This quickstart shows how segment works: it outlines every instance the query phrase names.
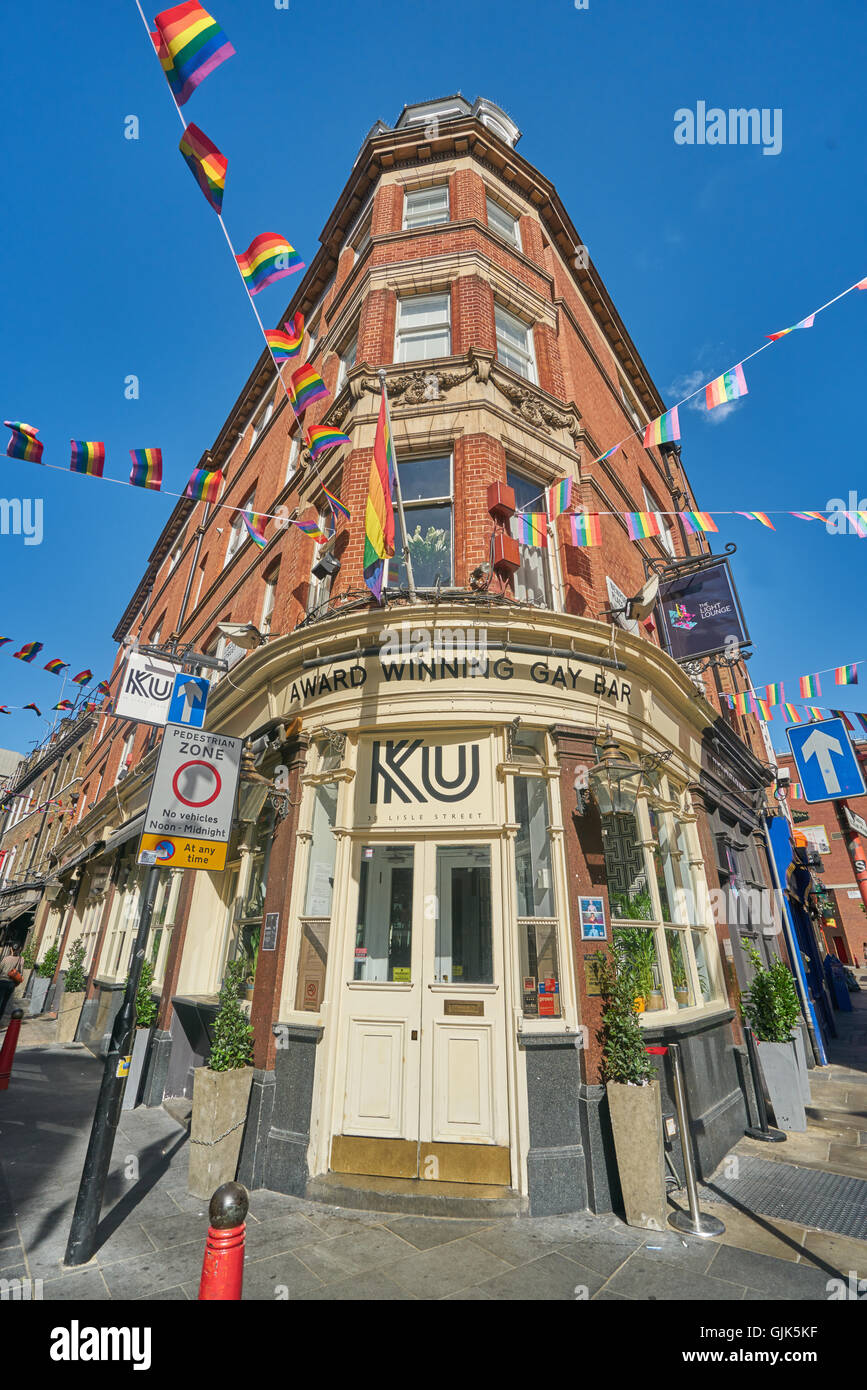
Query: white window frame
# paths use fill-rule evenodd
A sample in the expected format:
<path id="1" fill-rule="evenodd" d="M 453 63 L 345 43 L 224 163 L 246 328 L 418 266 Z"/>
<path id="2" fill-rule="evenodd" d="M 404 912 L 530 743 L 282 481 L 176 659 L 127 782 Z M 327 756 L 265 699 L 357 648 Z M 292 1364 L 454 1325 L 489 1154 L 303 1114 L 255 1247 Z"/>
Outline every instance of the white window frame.
<path id="1" fill-rule="evenodd" d="M 486 207 L 489 229 L 501 239 L 518 251 L 522 250 L 519 220 L 518 216 L 514 214 L 489 192 L 486 192 Z M 504 230 L 496 224 L 496 217 L 497 213 L 510 220 L 511 224 L 511 231 Z M 491 220 L 491 211 L 492 207 L 496 210 L 494 223 Z"/>
<path id="2" fill-rule="evenodd" d="M 346 381 L 348 373 L 355 364 L 357 359 L 358 333 L 357 328 L 354 334 L 341 353 L 335 391 L 335 395 L 339 394 Z"/>
<path id="3" fill-rule="evenodd" d="M 398 298 L 395 332 L 394 363 L 433 360 L 437 358 L 450 356 L 452 351 L 451 300 L 450 292 L 448 288 L 443 291 L 427 294 L 402 296 Z M 423 300 L 434 301 L 445 301 L 445 327 L 448 337 L 445 352 L 438 352 L 427 356 L 415 357 L 407 355 L 405 349 L 414 342 L 442 331 L 442 327 L 429 324 L 417 329 L 405 328 L 403 324 L 404 305 L 417 304 Z"/>
<path id="4" fill-rule="evenodd" d="M 300 430 L 291 436 L 289 454 L 287 464 L 287 471 L 284 484 L 288 484 L 291 479 L 298 470 L 298 463 L 301 447 L 301 439 Z"/>
<path id="5" fill-rule="evenodd" d="M 264 635 L 268 635 L 271 630 L 271 624 L 276 603 L 276 594 L 280 571 L 278 566 L 263 577 L 264 593 L 259 625 L 259 631 Z"/>
<path id="6" fill-rule="evenodd" d="M 501 305 L 495 303 L 495 324 L 497 344 L 497 356 L 501 363 L 532 384 L 538 384 L 535 350 L 532 326 Z M 500 333 L 501 323 L 505 328 L 515 324 L 524 332 L 526 345 L 523 350 L 517 347 Z M 527 370 L 523 370 L 510 361 L 506 361 L 500 349 L 501 337 L 511 357 L 516 357 Z"/>
<path id="7" fill-rule="evenodd" d="M 114 785 L 117 785 L 127 774 L 130 770 L 126 764 L 131 755 L 135 739 L 136 731 L 135 726 L 125 737 L 121 753 L 121 756 L 118 768 L 114 781 Z"/>
<path id="8" fill-rule="evenodd" d="M 418 188 L 404 190 L 402 230 L 413 230 L 424 227 L 437 226 L 447 224 L 450 220 L 450 209 L 449 186 L 447 182 Z M 435 215 L 424 220 L 418 219 L 411 211 L 411 200 L 422 195 L 428 195 L 442 191 L 444 195 L 444 207 L 434 210 Z"/>
<path id="9" fill-rule="evenodd" d="M 646 511 L 660 513 L 659 519 L 662 530 L 659 540 L 667 554 L 674 559 L 676 555 L 671 518 L 662 514 L 662 510 L 658 501 L 645 484 L 642 488 Z"/>

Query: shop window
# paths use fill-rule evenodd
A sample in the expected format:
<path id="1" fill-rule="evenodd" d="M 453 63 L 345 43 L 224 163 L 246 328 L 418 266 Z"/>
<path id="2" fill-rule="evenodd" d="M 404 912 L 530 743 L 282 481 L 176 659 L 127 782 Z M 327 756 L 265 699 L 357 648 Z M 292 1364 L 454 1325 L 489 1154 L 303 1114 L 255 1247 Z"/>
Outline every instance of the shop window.
<path id="1" fill-rule="evenodd" d="M 534 384 L 537 380 L 531 328 L 522 320 L 498 305 L 494 307 L 497 344 L 497 355 L 501 363 Z"/>
<path id="2" fill-rule="evenodd" d="M 449 192 L 446 184 L 433 187 L 405 192 L 404 203 L 403 230 L 408 230 L 425 226 L 438 225 L 449 221 Z"/>
<path id="3" fill-rule="evenodd" d="M 408 541 L 415 583 L 418 588 L 450 587 L 453 582 L 452 477 L 451 457 L 446 455 L 434 458 L 398 461 L 399 476 L 404 506 Z M 389 566 L 390 575 L 397 574 L 397 587 L 406 587 L 407 579 L 400 526 L 396 524 L 395 555 Z"/>
<path id="4" fill-rule="evenodd" d="M 541 777 L 516 776 L 514 780 L 515 819 L 518 827 L 515 839 L 515 865 L 524 1015 L 530 1017 L 560 1017 L 562 1013 L 558 945 L 558 922 L 555 912 L 547 781 Z"/>
<path id="5" fill-rule="evenodd" d="M 488 195 L 486 199 L 488 227 L 495 232 L 517 250 L 521 249 L 520 235 L 518 218 L 506 210 L 503 206 Z"/>
<path id="6" fill-rule="evenodd" d="M 301 942 L 295 1005 L 297 1010 L 318 1011 L 323 997 L 327 964 L 336 849 L 336 840 L 333 833 L 337 811 L 338 783 L 326 782 L 317 786 L 314 791 L 310 845 L 301 924 Z"/>
<path id="7" fill-rule="evenodd" d="M 399 298 L 398 305 L 395 351 L 395 362 L 407 362 L 449 356 L 451 352 L 450 319 L 450 297 L 447 292 L 441 294 L 412 296 Z"/>
<path id="8" fill-rule="evenodd" d="M 549 548 L 521 544 L 519 548 L 520 564 L 512 579 L 514 595 L 517 600 L 548 608 L 552 607 Z M 514 489 L 518 511 L 544 511 L 546 506 L 543 487 L 540 483 L 508 468 L 505 481 Z"/>

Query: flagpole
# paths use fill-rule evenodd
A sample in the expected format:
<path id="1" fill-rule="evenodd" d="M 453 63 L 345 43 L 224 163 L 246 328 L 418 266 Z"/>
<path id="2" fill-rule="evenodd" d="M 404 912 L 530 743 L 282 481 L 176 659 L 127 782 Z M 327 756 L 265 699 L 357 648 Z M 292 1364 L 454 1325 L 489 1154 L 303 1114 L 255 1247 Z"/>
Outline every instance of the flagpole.
<path id="1" fill-rule="evenodd" d="M 396 497 L 408 586 L 410 603 L 418 603 L 418 598 L 415 583 L 408 541 L 404 509 L 390 413 L 386 384 L 386 372 L 384 368 L 380 368 L 378 373 L 385 409 L 386 423 L 395 458 L 394 479 Z"/>

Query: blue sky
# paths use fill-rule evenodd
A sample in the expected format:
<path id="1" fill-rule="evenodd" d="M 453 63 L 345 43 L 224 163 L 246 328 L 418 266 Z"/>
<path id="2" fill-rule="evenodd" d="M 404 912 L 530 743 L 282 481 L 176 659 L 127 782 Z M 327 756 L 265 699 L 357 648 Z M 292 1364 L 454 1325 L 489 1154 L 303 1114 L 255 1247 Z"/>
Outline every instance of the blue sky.
<path id="1" fill-rule="evenodd" d="M 732 0 L 725 7 L 595 0 L 579 11 L 570 0 L 488 6 L 379 0 L 363 10 L 335 0 L 276 9 L 271 0 L 215 0 L 211 8 L 238 51 L 184 107 L 229 158 L 225 219 L 239 249 L 262 231 L 283 232 L 308 262 L 365 134 L 377 117 L 392 124 L 404 104 L 458 91 L 498 101 L 524 131 L 519 151 L 554 181 L 659 389 L 673 402 L 683 380 L 717 374 L 867 273 L 864 106 L 860 96 L 867 18 L 860 4 Z M 90 0 L 89 5 L 53 6 L 34 50 L 32 14 L 15 6 L 4 16 L 5 51 L 28 59 L 7 62 L 0 97 L 5 203 L 0 239 L 4 275 L 0 416 L 39 425 L 47 461 L 67 465 L 69 437 L 106 440 L 108 475 L 127 477 L 130 447 L 162 446 L 167 487 L 180 491 L 261 351 L 261 340 L 217 223 L 177 152 L 180 127 L 133 0 Z M 682 411 L 683 458 L 703 508 L 810 510 L 867 490 L 861 438 L 867 294 L 854 294 L 746 367 L 750 394 L 721 422 L 696 411 Z M 60 681 L 40 669 L 53 656 L 107 675 L 114 655 L 113 632 L 173 500 L 6 460 L 3 497 L 43 497 L 45 537 L 38 547 L 0 535 L 0 632 L 16 641 L 0 650 L 0 704 L 37 702 L 46 713 L 60 697 Z M 867 542 L 783 517 L 775 534 L 735 517 L 721 524 L 720 542 L 737 542 L 734 570 L 757 650 L 749 668 L 756 684 L 800 675 L 867 656 L 860 597 Z M 709 106 L 782 108 L 782 151 L 769 157 L 758 147 L 675 145 L 674 111 Z M 17 711 L 0 722 L 0 745 L 24 749 L 48 725 Z M 289 295 L 279 283 L 256 300 L 266 321 L 276 323 Z M 823 684 L 823 702 L 867 708 L 867 664 L 862 697 Z M 11 659 L 17 645 L 35 638 L 46 645 L 33 669 Z M 140 140 L 124 139 L 124 119 L 132 113 L 140 120 Z M 139 400 L 123 396 L 128 373 L 140 378 Z"/>

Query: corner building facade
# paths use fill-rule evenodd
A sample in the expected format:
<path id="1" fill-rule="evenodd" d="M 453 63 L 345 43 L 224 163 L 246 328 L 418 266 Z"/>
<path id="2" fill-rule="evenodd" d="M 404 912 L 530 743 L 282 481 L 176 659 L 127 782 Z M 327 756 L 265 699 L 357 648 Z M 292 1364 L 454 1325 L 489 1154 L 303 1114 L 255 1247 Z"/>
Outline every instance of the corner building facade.
<path id="1" fill-rule="evenodd" d="M 276 529 L 261 552 L 226 511 L 180 502 L 118 627 L 118 674 L 125 642 L 162 643 L 171 634 L 230 663 L 212 689 L 206 726 L 258 741 L 265 776 L 280 768 L 286 794 L 278 806 L 243 786 L 225 873 L 166 870 L 150 946 L 161 1005 L 145 1082 L 146 1103 L 191 1093 L 193 1068 L 206 1062 L 217 991 L 228 959 L 248 960 L 256 1068 L 239 1174 L 246 1183 L 301 1194 L 396 1178 L 483 1185 L 512 1193 L 535 1213 L 610 1207 L 618 1198 L 596 1042 L 599 1014 L 591 958 L 620 927 L 647 965 L 648 1036 L 682 1040 L 700 1165 L 707 1176 L 746 1122 L 739 1036 L 731 1005 L 740 963 L 727 927 L 715 923 L 707 892 L 743 870 L 725 856 L 726 835 L 757 849 L 750 877 L 765 886 L 756 819 L 770 775 L 762 739 L 721 697 L 747 685 L 741 667 L 687 672 L 661 649 L 654 621 L 626 622 L 625 597 L 639 592 L 650 567 L 707 554 L 705 537 L 686 537 L 672 515 L 662 537 L 632 543 L 620 515 L 603 515 L 600 547 L 573 548 L 565 517 L 552 522 L 547 547 L 520 546 L 520 567 L 503 588 L 485 570 L 493 545 L 488 486 L 507 483 L 523 510 L 544 510 L 543 489 L 568 477 L 576 506 L 602 512 L 696 508 L 678 447 L 644 450 L 640 430 L 665 407 L 552 185 L 516 151 L 520 132 L 498 107 L 457 97 L 405 110 L 393 129 L 378 123 L 367 138 L 288 311 L 305 313 L 305 352 L 333 394 L 304 421 L 338 426 L 352 442 L 315 469 L 263 355 L 205 459 L 225 472 L 223 502 L 304 520 L 329 517 L 322 486 L 341 497 L 353 516 L 320 548 L 293 527 Z M 92 1017 L 111 1018 L 100 1000 L 123 984 L 143 875 L 134 854 L 156 753 L 154 732 L 103 713 L 88 764 L 87 786 L 63 859 L 88 849 L 111 868 L 111 891 L 89 984 Z M 363 584 L 364 515 L 384 366 L 419 602 L 409 603 L 402 554 L 390 564 L 386 606 L 377 608 Z M 576 797 L 575 778 L 595 763 L 608 725 L 623 757 L 653 759 L 631 815 L 605 815 Z M 266 640 L 251 651 L 237 648 L 217 624 L 254 624 Z M 632 429 L 640 432 L 605 463 L 592 460 Z"/>

